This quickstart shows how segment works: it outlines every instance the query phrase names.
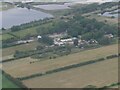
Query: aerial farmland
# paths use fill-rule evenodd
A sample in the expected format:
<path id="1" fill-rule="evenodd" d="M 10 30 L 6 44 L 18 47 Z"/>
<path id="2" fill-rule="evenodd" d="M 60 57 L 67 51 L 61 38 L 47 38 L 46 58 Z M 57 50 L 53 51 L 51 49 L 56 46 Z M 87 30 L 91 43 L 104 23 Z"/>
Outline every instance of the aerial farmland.
<path id="1" fill-rule="evenodd" d="M 63 1 L 61 2 L 57 1 L 47 2 L 49 1 L 44 2 L 40 1 L 40 2 L 29 1 L 29 2 L 25 1 L 19 2 L 6 2 L 4 1 L 0 3 L 0 13 L 2 13 L 2 17 L 0 18 L 3 22 L 0 28 L 1 32 L 0 33 L 0 40 L 2 43 L 0 50 L 2 53 L 2 58 L 0 61 L 0 69 L 2 76 L 1 81 L 2 79 L 2 89 L 11 88 L 46 88 L 80 88 L 87 89 L 91 88 L 95 90 L 102 89 L 100 90 L 114 89 L 112 88 L 118 89 L 120 84 L 118 78 L 119 68 L 118 70 L 119 58 L 120 54 L 118 50 L 119 49 L 118 22 L 119 17 L 118 16 L 119 10 L 117 6 L 118 4 L 117 0 L 116 2 L 111 1 L 109 2 L 100 0 L 92 2 L 90 0 L 82 1 L 73 0 L 71 1 Z"/>

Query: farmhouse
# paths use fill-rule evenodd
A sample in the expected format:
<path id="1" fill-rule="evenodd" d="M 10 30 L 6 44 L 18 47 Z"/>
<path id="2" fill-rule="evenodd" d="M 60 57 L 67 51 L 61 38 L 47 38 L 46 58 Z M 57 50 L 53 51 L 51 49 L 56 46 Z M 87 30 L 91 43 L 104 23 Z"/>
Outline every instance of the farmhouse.
<path id="1" fill-rule="evenodd" d="M 42 37 L 43 36 L 39 35 L 38 34 L 37 39 L 41 39 Z"/>
<path id="2" fill-rule="evenodd" d="M 33 0 L 22 0 L 22 3 L 28 3 L 33 2 Z"/>
<path id="3" fill-rule="evenodd" d="M 89 45 L 89 42 L 85 40 L 80 40 L 78 41 L 78 45 L 80 48 L 84 48 L 85 46 Z"/>
<path id="4" fill-rule="evenodd" d="M 96 39 L 92 39 L 87 42 L 90 44 L 98 44 L 98 41 L 94 40 Z"/>
<path id="5" fill-rule="evenodd" d="M 48 36 L 51 38 L 60 38 L 64 37 L 68 35 L 66 32 L 62 32 L 64 33 L 55 33 L 51 35 Z"/>
<path id="6" fill-rule="evenodd" d="M 63 46 L 65 44 L 62 42 L 58 41 L 54 41 L 54 44 L 59 46 Z"/>
<path id="7" fill-rule="evenodd" d="M 17 41 L 16 44 L 24 44 L 29 43 L 35 41 L 33 40 L 19 40 L 21 41 Z"/>
<path id="8" fill-rule="evenodd" d="M 65 44 L 73 45 L 74 44 L 74 40 L 78 38 L 73 37 L 73 38 L 64 39 L 56 38 L 54 40 L 54 44 L 59 46 L 62 45 L 67 45 Z"/>
<path id="9" fill-rule="evenodd" d="M 114 34 L 107 34 L 105 35 L 104 36 L 104 37 L 111 38 L 115 37 L 112 35 Z"/>

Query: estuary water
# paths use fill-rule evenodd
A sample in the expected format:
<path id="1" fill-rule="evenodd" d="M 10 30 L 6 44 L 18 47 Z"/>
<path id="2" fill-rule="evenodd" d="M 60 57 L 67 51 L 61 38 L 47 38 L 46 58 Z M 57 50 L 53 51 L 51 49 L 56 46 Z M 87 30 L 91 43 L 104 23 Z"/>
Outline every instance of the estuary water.
<path id="1" fill-rule="evenodd" d="M 0 23 L 0 28 L 3 28 L 1 27 L 5 28 L 9 28 L 13 26 L 22 24 L 37 20 L 43 19 L 46 18 L 50 18 L 54 16 L 50 14 L 48 14 L 43 12 L 30 9 L 30 10 L 26 8 L 19 8 L 17 7 L 15 8 L 3 11 L 0 11 L 0 21 L 2 21 L 2 26 Z"/>

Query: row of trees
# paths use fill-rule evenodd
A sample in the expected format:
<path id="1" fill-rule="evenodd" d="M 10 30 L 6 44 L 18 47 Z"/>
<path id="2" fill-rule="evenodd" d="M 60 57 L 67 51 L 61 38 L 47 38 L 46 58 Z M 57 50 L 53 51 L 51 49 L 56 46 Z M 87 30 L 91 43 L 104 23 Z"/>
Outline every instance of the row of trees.
<path id="1" fill-rule="evenodd" d="M 33 21 L 29 23 L 22 24 L 20 25 L 14 26 L 10 28 L 12 32 L 13 30 L 13 32 L 16 31 L 23 30 L 29 28 L 41 25 L 47 23 L 51 22 L 52 20 L 51 19 L 53 18 L 46 18 L 42 20 L 41 19 L 37 21 Z M 1 30 L 6 30 L 4 28 Z"/>
<path id="2" fill-rule="evenodd" d="M 33 58 L 37 58 L 38 59 L 48 57 L 52 57 L 47 53 L 51 53 L 53 55 L 61 56 L 70 54 L 71 52 L 71 48 L 73 47 L 68 45 L 66 46 L 59 46 L 49 47 L 45 47 L 44 45 L 41 45 L 37 46 L 36 50 L 24 51 L 17 51 L 19 50 L 15 51 L 14 57 L 15 59 L 22 58 L 30 56 Z"/>

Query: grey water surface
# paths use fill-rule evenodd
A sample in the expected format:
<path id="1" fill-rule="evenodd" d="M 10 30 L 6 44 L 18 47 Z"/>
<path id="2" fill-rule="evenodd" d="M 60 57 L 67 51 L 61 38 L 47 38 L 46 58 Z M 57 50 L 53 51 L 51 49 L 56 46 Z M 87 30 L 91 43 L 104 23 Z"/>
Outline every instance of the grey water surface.
<path id="1" fill-rule="evenodd" d="M 1 24 L 0 28 L 4 27 L 2 28 L 9 28 L 13 26 L 22 24 L 31 22 L 32 21 L 38 20 L 46 18 L 50 18 L 54 16 L 50 14 L 48 14 L 43 12 L 30 9 L 30 10 L 26 8 L 19 8 L 17 7 L 15 8 L 3 11 L 0 11 L 0 20 L 2 20 L 2 26 Z"/>

